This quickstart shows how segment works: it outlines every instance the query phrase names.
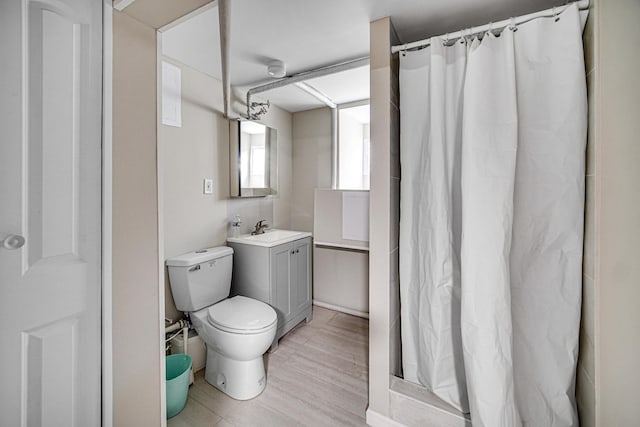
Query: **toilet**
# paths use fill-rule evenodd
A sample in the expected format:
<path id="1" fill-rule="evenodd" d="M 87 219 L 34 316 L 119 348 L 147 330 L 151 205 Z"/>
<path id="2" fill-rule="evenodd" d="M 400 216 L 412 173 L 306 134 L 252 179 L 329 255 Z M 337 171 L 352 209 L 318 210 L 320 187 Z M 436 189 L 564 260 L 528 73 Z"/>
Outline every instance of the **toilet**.
<path id="1" fill-rule="evenodd" d="M 233 249 L 229 247 L 215 247 L 200 250 L 167 259 L 171 289 L 177 309 L 188 313 L 195 328 L 206 344 L 207 352 L 205 371 L 205 380 L 232 398 L 239 400 L 247 400 L 255 397 L 263 391 L 266 385 L 266 376 L 264 368 L 263 355 L 274 341 L 277 325 L 277 315 L 274 309 L 266 303 L 242 296 L 229 297 L 233 262 Z"/>

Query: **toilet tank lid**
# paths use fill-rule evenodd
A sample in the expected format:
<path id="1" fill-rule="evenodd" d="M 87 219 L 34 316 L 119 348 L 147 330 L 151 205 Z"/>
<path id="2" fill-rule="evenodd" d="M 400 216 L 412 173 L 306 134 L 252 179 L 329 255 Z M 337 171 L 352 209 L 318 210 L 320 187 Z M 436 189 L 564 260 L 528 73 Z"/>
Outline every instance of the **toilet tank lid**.
<path id="1" fill-rule="evenodd" d="M 166 266 L 173 266 L 186 267 L 195 265 L 212 260 L 231 255 L 233 254 L 233 249 L 225 246 L 221 246 L 219 247 L 215 247 L 203 249 L 173 257 L 168 258 L 166 261 Z"/>

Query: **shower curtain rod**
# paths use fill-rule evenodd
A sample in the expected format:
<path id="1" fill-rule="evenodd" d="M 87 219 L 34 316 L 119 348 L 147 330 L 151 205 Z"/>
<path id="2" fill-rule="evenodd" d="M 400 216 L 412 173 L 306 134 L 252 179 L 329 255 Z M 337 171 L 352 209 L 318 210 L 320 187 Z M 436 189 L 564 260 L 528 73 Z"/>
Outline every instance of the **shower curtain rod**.
<path id="1" fill-rule="evenodd" d="M 478 27 L 473 27 L 467 29 L 443 35 L 448 40 L 455 40 L 460 38 L 483 33 L 487 31 L 491 31 L 504 28 L 510 25 L 517 25 L 525 23 L 537 18 L 548 17 L 552 17 L 560 14 L 568 7 L 574 3 L 577 3 L 579 10 L 587 10 L 589 7 L 589 0 L 582 0 L 568 3 L 564 5 L 541 11 L 532 13 L 518 17 L 507 19 L 497 22 L 491 23 Z M 391 50 L 392 53 L 418 48 L 423 48 L 429 46 L 431 38 L 414 42 L 393 46 Z"/>

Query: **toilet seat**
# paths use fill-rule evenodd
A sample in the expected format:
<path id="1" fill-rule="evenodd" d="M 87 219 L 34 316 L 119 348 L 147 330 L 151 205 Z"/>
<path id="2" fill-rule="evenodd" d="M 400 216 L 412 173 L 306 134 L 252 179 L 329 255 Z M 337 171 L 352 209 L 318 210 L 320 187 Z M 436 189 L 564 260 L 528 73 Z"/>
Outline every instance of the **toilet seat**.
<path id="1" fill-rule="evenodd" d="M 242 296 L 237 296 L 224 300 L 208 308 L 207 313 L 207 317 L 208 323 L 217 328 L 227 332 L 241 334 L 254 334 L 261 333 L 275 326 L 277 319 L 277 315 L 274 309 L 267 304 L 260 301 Z"/>

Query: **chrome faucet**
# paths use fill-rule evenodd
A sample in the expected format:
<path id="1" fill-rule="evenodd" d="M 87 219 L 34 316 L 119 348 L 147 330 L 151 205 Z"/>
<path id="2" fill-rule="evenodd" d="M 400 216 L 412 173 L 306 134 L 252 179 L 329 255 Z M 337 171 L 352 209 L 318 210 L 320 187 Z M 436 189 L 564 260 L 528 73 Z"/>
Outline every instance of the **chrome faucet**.
<path id="1" fill-rule="evenodd" d="M 251 236 L 252 235 L 264 234 L 264 229 L 268 227 L 268 225 L 265 221 L 267 220 L 262 219 L 256 223 L 254 231 L 251 232 Z"/>

